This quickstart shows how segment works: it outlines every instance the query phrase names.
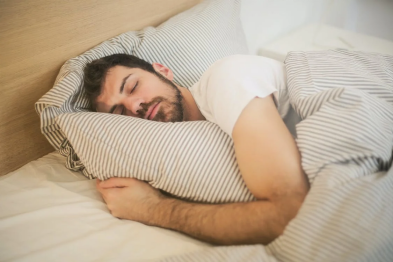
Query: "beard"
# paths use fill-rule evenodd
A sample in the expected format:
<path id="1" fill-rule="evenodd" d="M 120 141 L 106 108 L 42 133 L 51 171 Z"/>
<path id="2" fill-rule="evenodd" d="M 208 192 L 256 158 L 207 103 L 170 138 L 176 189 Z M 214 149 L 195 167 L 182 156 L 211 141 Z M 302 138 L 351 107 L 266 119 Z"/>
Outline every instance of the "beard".
<path id="1" fill-rule="evenodd" d="M 154 98 L 153 100 L 148 103 L 143 103 L 139 106 L 142 108 L 137 111 L 139 118 L 145 118 L 147 112 L 150 107 L 160 102 L 160 107 L 154 118 L 151 120 L 162 122 L 182 122 L 184 117 L 183 98 L 181 93 L 178 87 L 174 83 L 158 73 L 156 74 L 159 78 L 167 87 L 170 94 L 166 97 L 159 96 Z"/>

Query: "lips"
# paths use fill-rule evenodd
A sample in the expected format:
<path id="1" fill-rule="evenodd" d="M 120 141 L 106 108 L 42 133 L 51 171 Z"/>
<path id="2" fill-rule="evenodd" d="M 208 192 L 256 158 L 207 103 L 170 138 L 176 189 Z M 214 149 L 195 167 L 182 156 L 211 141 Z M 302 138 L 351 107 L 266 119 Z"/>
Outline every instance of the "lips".
<path id="1" fill-rule="evenodd" d="M 148 116 L 147 119 L 152 120 L 154 118 L 158 111 L 160 102 L 157 103 L 150 107 L 146 115 Z"/>

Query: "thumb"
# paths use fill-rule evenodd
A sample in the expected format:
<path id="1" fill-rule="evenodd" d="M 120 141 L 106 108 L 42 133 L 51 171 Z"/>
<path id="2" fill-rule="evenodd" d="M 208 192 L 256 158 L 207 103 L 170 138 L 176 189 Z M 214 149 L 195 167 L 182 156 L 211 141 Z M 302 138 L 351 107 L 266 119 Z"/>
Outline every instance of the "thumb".
<path id="1" fill-rule="evenodd" d="M 98 182 L 97 186 L 98 186 L 103 189 L 110 188 L 119 188 L 126 187 L 131 185 L 135 179 L 133 178 L 124 178 L 114 177 L 107 180 Z"/>

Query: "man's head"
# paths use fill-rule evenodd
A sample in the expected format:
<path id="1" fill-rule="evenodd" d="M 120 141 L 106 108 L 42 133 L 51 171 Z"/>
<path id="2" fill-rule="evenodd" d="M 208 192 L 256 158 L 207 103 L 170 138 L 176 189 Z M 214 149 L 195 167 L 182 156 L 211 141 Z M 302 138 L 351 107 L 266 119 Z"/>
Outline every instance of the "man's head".
<path id="1" fill-rule="evenodd" d="M 170 69 L 160 64 L 156 63 L 151 64 L 143 60 L 131 55 L 121 54 L 116 54 L 95 60 L 88 64 L 84 70 L 84 88 L 94 108 L 98 112 L 103 112 L 127 115 L 136 117 L 165 122 L 172 122 L 183 121 L 184 114 L 182 94 L 177 86 L 172 82 L 173 78 L 173 74 Z"/>

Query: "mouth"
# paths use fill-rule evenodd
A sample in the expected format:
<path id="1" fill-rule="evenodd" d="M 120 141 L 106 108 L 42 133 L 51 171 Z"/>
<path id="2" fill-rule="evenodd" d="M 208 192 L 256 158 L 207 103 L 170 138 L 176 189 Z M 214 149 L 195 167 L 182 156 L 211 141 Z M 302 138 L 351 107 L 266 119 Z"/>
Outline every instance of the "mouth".
<path id="1" fill-rule="evenodd" d="M 148 111 L 146 115 L 147 115 L 147 119 L 151 120 L 154 119 L 154 118 L 156 115 L 158 111 L 160 102 L 156 103 L 156 104 L 151 106 Z"/>

